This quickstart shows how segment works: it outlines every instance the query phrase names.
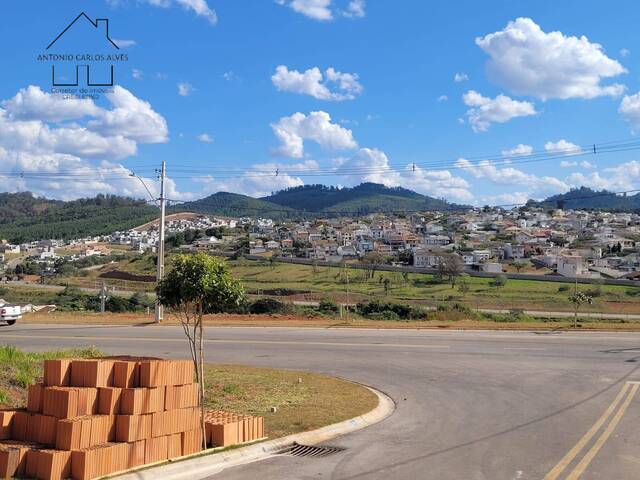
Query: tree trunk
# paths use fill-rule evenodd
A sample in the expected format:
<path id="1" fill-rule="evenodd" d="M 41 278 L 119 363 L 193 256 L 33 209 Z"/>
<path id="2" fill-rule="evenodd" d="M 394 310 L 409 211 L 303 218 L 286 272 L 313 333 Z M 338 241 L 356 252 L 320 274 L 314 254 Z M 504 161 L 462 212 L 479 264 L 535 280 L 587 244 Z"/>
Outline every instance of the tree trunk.
<path id="1" fill-rule="evenodd" d="M 205 412 L 205 407 L 204 403 L 205 397 L 204 361 L 203 336 L 203 311 L 202 304 L 200 301 L 198 308 L 198 320 L 199 322 L 198 343 L 199 361 L 198 366 L 200 382 L 199 386 L 200 394 L 201 431 L 202 435 L 203 449 L 207 448 L 206 441 Z"/>

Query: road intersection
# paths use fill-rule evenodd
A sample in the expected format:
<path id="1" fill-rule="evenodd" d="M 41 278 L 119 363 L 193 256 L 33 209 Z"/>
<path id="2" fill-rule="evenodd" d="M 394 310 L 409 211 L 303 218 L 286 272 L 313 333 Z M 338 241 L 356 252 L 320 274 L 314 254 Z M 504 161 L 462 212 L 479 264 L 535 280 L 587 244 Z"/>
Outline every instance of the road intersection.
<path id="1" fill-rule="evenodd" d="M 395 413 L 381 423 L 329 443 L 346 448 L 342 453 L 316 459 L 275 456 L 263 461 L 231 469 L 214 478 L 237 479 L 426 479 L 555 480 L 636 479 L 640 468 L 640 397 L 636 394 L 640 377 L 640 336 L 632 333 L 588 333 L 346 329 L 213 327 L 206 331 L 207 358 L 212 362 L 245 364 L 314 371 L 347 378 L 378 388 L 392 397 L 398 406 Z M 0 342 L 38 351 L 54 347 L 95 345 L 108 352 L 184 357 L 188 349 L 178 326 L 118 326 L 18 325 L 0 328 Z"/>

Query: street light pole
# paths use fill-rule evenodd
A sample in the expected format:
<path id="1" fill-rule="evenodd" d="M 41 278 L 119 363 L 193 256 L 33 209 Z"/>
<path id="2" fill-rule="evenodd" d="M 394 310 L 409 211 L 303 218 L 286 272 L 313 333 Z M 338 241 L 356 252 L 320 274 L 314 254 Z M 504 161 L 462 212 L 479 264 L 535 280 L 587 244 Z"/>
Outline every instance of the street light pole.
<path id="1" fill-rule="evenodd" d="M 157 246 L 157 280 L 158 284 L 162 280 L 164 273 L 164 248 L 165 226 L 165 205 L 166 201 L 165 196 L 165 186 L 166 162 L 163 160 L 160 176 L 160 199 L 159 197 L 160 207 L 159 236 Z M 156 299 L 155 312 L 155 322 L 160 323 L 163 318 L 163 307 Z"/>

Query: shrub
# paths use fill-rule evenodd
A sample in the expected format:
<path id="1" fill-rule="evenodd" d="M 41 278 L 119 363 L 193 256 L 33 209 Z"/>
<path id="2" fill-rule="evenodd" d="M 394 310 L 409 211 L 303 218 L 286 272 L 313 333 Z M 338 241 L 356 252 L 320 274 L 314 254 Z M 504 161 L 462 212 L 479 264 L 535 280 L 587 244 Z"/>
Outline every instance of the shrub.
<path id="1" fill-rule="evenodd" d="M 356 307 L 356 311 L 361 315 L 368 318 L 374 318 L 373 316 L 387 315 L 390 311 L 391 312 L 400 319 L 420 319 L 425 318 L 426 313 L 423 309 L 406 305 L 378 301 L 378 299 L 367 303 L 359 303 Z"/>
<path id="2" fill-rule="evenodd" d="M 339 312 L 339 308 L 338 304 L 334 301 L 330 299 L 322 299 L 319 303 L 319 310 L 324 313 L 337 313 Z"/>
<path id="3" fill-rule="evenodd" d="M 261 298 L 263 299 L 258 299 L 251 303 L 249 307 L 249 313 L 254 314 L 268 314 L 283 313 L 287 313 L 290 309 L 287 305 L 280 301 L 269 298 Z"/>
<path id="4" fill-rule="evenodd" d="M 368 318 L 372 320 L 392 320 L 396 321 L 401 319 L 399 315 L 393 311 L 389 310 L 385 310 L 387 311 L 373 313 L 369 314 Z"/>

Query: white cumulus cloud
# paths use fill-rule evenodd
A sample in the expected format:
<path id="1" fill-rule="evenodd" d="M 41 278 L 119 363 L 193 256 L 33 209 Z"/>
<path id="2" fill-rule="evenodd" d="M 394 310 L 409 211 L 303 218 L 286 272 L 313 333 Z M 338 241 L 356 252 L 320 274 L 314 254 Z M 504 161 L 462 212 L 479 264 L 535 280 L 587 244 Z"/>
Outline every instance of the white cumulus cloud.
<path id="1" fill-rule="evenodd" d="M 456 73 L 454 76 L 454 82 L 459 83 L 468 80 L 468 75 L 465 73 Z"/>
<path id="2" fill-rule="evenodd" d="M 630 123 L 631 127 L 635 130 L 640 129 L 640 92 L 632 95 L 624 96 L 620 104 L 618 111 L 626 121 Z"/>
<path id="3" fill-rule="evenodd" d="M 287 66 L 283 65 L 279 65 L 271 78 L 273 83 L 278 90 L 301 94 L 309 95 L 317 99 L 338 101 L 349 100 L 354 100 L 362 91 L 364 87 L 359 83 L 357 74 L 347 73 L 340 72 L 331 67 L 325 70 L 324 75 L 317 66 L 301 72 L 294 70 L 289 70 Z"/>
<path id="4" fill-rule="evenodd" d="M 564 139 L 561 139 L 555 142 L 549 141 L 545 143 L 544 147 L 547 152 L 553 153 L 557 153 L 565 155 L 574 155 L 583 152 L 580 146 L 568 141 Z"/>
<path id="5" fill-rule="evenodd" d="M 271 128 L 281 144 L 275 153 L 294 158 L 301 158 L 304 154 L 304 140 L 311 140 L 325 149 L 334 150 L 346 150 L 356 148 L 357 144 L 352 135 L 352 131 L 332 122 L 329 114 L 323 111 L 314 111 L 306 115 L 299 112 L 287 117 L 282 117 L 278 122 L 271 124 Z"/>
<path id="6" fill-rule="evenodd" d="M 438 198 L 444 197 L 450 200 L 463 202 L 472 200 L 473 196 L 469 189 L 469 183 L 462 178 L 454 175 L 449 170 L 426 170 L 410 164 L 403 169 L 396 169 L 391 166 L 387 156 L 383 151 L 373 148 L 361 148 L 351 157 L 340 159 L 334 174 L 344 177 L 344 184 L 354 185 L 363 182 L 371 182 L 381 184 L 390 187 L 400 186 L 414 190 L 420 193 Z M 353 172 L 360 170 L 366 173 L 359 175 L 353 175 Z"/>
<path id="7" fill-rule="evenodd" d="M 514 118 L 518 117 L 536 115 L 535 105 L 526 101 L 520 101 L 514 100 L 507 96 L 501 94 L 493 99 L 483 96 L 474 90 L 470 90 L 462 96 L 465 104 L 471 108 L 467 110 L 466 115 L 474 131 L 479 132 L 487 131 L 492 123 L 504 123 Z"/>
<path id="8" fill-rule="evenodd" d="M 351 18 L 361 18 L 366 15 L 365 8 L 366 4 L 365 0 L 350 0 L 346 3 L 344 9 L 334 5 L 334 0 L 274 0 L 279 5 L 286 6 L 299 13 L 309 18 L 321 21 L 329 21 L 334 19 L 336 15 Z"/>
<path id="9" fill-rule="evenodd" d="M 110 108 L 101 108 L 91 100 L 77 100 L 43 92 L 39 87 L 30 86 L 19 91 L 14 97 L 1 103 L 0 112 L 0 167 L 11 174 L 9 178 L 0 179 L 0 189 L 7 191 L 28 190 L 40 195 L 64 199 L 92 196 L 99 192 L 142 197 L 148 196 L 139 181 L 131 176 L 131 171 L 114 161 L 136 155 L 138 144 L 165 142 L 168 137 L 167 121 L 151 107 L 149 103 L 136 97 L 126 89 L 117 85 L 107 97 Z M 167 181 L 168 190 L 174 198 L 180 198 L 173 181 Z M 154 190 L 156 180 L 147 178 L 146 182 Z"/>
<path id="10" fill-rule="evenodd" d="M 184 97 L 188 96 L 193 92 L 194 88 L 190 83 L 186 82 L 179 82 L 177 85 L 177 90 L 179 95 Z"/>
<path id="11" fill-rule="evenodd" d="M 168 8 L 174 4 L 176 4 L 182 7 L 186 10 L 190 11 L 207 20 L 210 24 L 214 25 L 217 23 L 218 19 L 217 15 L 214 9 L 210 8 L 206 0 L 142 0 L 151 5 L 164 8 Z M 124 0 L 107 0 L 112 4 L 116 5 Z"/>
<path id="12" fill-rule="evenodd" d="M 523 144 L 519 144 L 514 147 L 510 149 L 502 150 L 502 155 L 506 157 L 520 156 L 525 155 L 530 155 L 533 151 L 533 147 L 530 145 Z"/>
<path id="13" fill-rule="evenodd" d="M 196 136 L 197 140 L 204 143 L 213 143 L 214 141 L 213 137 L 210 135 L 206 133 L 203 133 Z"/>
<path id="14" fill-rule="evenodd" d="M 602 81 L 625 73 L 626 69 L 617 61 L 608 57 L 600 44 L 590 42 L 586 36 L 567 36 L 558 31 L 546 33 L 531 18 L 519 18 L 511 22 L 502 30 L 476 38 L 476 44 L 491 57 L 486 64 L 489 77 L 515 94 L 535 96 L 543 100 L 554 98 L 564 99 L 573 98 L 592 98 L 604 95 L 620 95 L 624 90 L 624 86 L 620 84 L 603 85 Z"/>

